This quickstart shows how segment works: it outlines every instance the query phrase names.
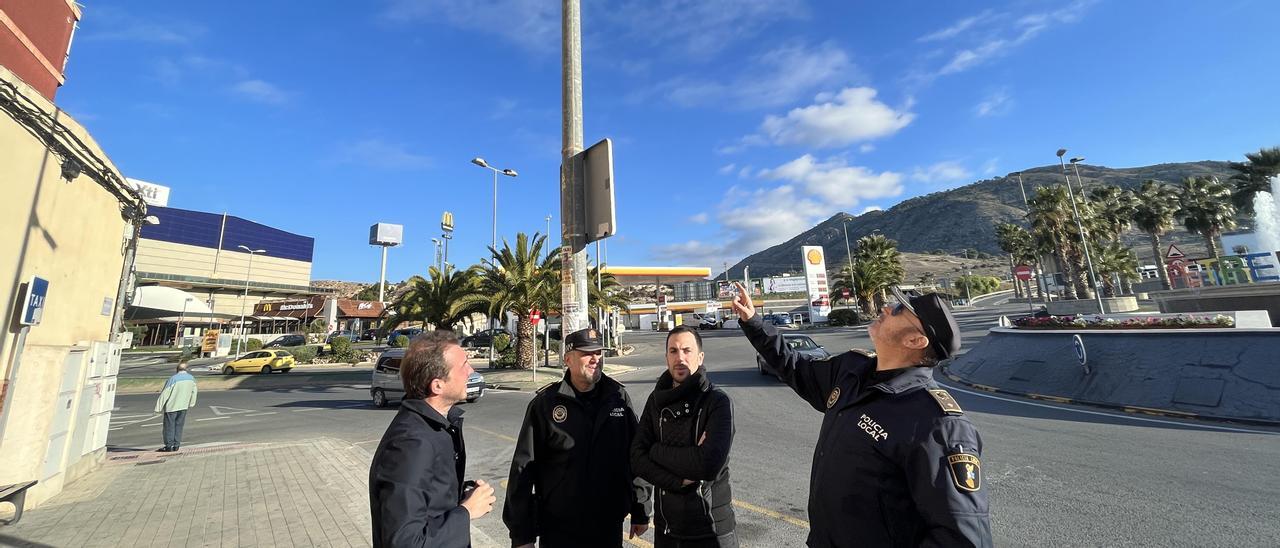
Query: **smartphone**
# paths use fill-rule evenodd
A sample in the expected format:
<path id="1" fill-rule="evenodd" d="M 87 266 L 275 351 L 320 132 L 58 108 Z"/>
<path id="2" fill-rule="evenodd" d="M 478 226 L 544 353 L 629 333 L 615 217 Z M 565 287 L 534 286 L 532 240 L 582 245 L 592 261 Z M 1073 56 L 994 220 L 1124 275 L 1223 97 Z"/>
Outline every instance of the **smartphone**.
<path id="1" fill-rule="evenodd" d="M 463 485 L 462 494 L 462 499 L 464 500 L 470 496 L 470 495 L 478 486 L 477 482 L 473 480 L 466 480 Z"/>

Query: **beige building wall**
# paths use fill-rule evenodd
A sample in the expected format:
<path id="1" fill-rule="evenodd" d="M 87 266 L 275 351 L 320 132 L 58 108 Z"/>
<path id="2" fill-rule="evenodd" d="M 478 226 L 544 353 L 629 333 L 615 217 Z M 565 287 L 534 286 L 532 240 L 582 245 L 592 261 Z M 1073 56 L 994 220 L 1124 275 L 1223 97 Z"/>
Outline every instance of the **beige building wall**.
<path id="1" fill-rule="evenodd" d="M 236 250 L 217 250 L 203 247 L 142 238 L 138 245 L 136 268 L 138 272 L 158 273 L 228 280 L 243 282 L 247 274 L 251 275 L 250 284 L 266 283 L 310 287 L 311 263 L 302 261 L 272 257 L 268 254 L 254 254 L 251 271 L 249 271 L 249 254 Z"/>
<path id="2" fill-rule="evenodd" d="M 108 341 L 123 260 L 125 225 L 117 198 L 85 174 L 69 182 L 61 179 L 61 162 L 7 109 L 0 109 L 0 177 L 5 195 L 0 204 L 0 292 L 4 330 L 0 330 L 0 379 L 7 380 L 11 398 L 0 414 L 4 437 L 0 440 L 0 485 L 35 479 L 41 483 L 27 493 L 28 508 L 58 493 L 75 472 L 90 469 L 106 455 L 104 449 L 81 458 L 80 451 L 70 447 L 75 431 L 89 428 L 84 424 L 70 424 L 72 435 L 65 438 L 65 451 L 50 451 L 50 438 L 59 412 L 76 418 L 86 375 L 85 367 L 64 367 L 69 355 L 82 356 L 90 341 Z M 43 322 L 29 330 L 15 375 L 14 350 L 18 336 L 11 320 L 20 285 L 35 274 L 50 281 Z M 56 120 L 87 145 L 91 154 L 106 162 L 108 170 L 120 175 L 84 128 L 0 66 L 0 86 L 14 88 L 31 103 L 0 98 L 8 106 L 35 107 L 50 119 Z M 46 456 L 57 453 L 64 456 L 52 464 L 53 475 L 46 475 Z M 67 387 L 74 391 L 68 409 L 58 393 Z"/>

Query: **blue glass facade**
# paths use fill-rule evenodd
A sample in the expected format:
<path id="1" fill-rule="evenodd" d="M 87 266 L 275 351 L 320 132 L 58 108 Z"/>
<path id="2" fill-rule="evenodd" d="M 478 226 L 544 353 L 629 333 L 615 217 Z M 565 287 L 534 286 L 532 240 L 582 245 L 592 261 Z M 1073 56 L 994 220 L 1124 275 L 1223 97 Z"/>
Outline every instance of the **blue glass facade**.
<path id="1" fill-rule="evenodd" d="M 160 220 L 159 225 L 143 225 L 141 233 L 142 238 L 217 249 L 224 216 L 219 214 L 148 205 L 147 212 Z M 313 238 L 290 233 L 236 217 L 227 214 L 225 232 L 222 239 L 222 250 L 241 251 L 238 246 L 243 245 L 252 249 L 266 249 L 265 256 L 312 262 L 314 243 Z"/>

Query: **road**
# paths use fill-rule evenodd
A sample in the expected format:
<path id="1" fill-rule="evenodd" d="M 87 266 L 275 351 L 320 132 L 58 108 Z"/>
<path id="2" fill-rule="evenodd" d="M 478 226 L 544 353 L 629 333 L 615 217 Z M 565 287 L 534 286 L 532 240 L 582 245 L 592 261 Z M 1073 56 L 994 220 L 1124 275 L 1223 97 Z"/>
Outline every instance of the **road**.
<path id="1" fill-rule="evenodd" d="M 998 545 L 1131 545 L 1280 546 L 1280 524 L 1274 502 L 1280 499 L 1280 476 L 1273 467 L 1280 456 L 1280 437 L 1269 431 L 1115 413 L 975 392 L 951 385 L 951 392 L 981 431 L 985 442 L 983 464 L 992 503 L 993 532 Z M 806 505 L 811 454 L 821 417 L 774 379 L 756 373 L 753 351 L 739 332 L 706 332 L 707 367 L 712 379 L 734 398 L 737 430 L 731 465 L 740 537 L 744 546 L 801 546 L 807 532 Z M 395 410 L 369 406 L 367 385 L 351 384 L 297 389 L 206 392 L 188 419 L 185 440 L 189 447 L 207 443 L 282 441 L 328 436 L 352 442 L 372 451 Z M 515 435 L 530 393 L 490 391 L 479 403 L 465 405 L 469 476 L 501 481 L 506 477 Z M 110 435 L 112 446 L 158 447 L 161 434 L 152 396 L 120 396 Z M 639 406 L 662 368 L 659 333 L 630 333 L 626 339 L 641 351 L 620 361 L 641 369 L 620 376 Z M 1022 311 L 1018 304 L 957 312 L 965 340 L 976 341 L 999 314 Z M 815 340 L 834 352 L 853 347 L 871 348 L 864 328 L 808 330 Z M 507 537 L 497 511 L 477 524 L 496 539 Z"/>

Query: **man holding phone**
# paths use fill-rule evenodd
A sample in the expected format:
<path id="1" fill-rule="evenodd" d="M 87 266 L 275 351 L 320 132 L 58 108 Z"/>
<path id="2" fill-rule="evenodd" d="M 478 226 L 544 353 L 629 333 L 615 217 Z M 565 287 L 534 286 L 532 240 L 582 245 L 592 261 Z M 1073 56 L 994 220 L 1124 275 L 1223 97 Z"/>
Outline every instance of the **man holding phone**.
<path id="1" fill-rule="evenodd" d="M 483 480 L 463 482 L 466 458 L 462 432 L 462 411 L 454 406 L 466 398 L 467 379 L 473 370 L 452 331 L 427 331 L 415 338 L 410 344 L 401 363 L 401 378 L 406 392 L 400 410 L 385 432 L 372 461 L 369 482 L 374 546 L 464 548 L 470 546 L 470 522 L 490 513 L 496 500 L 493 487 Z"/>
<path id="2" fill-rule="evenodd" d="M 811 527 L 807 542 L 810 547 L 857 546 L 992 546 L 988 502 L 981 478 L 982 439 L 954 399 L 933 381 L 933 365 L 952 356 L 960 349 L 960 330 L 946 302 L 934 293 L 910 298 L 892 287 L 898 304 L 884 307 L 868 329 L 876 353 L 851 352 L 812 362 L 790 348 L 776 330 L 757 316 L 754 304 L 740 286 L 732 304 L 744 333 L 762 357 L 799 396 L 824 415 L 812 463 L 808 509 Z"/>

